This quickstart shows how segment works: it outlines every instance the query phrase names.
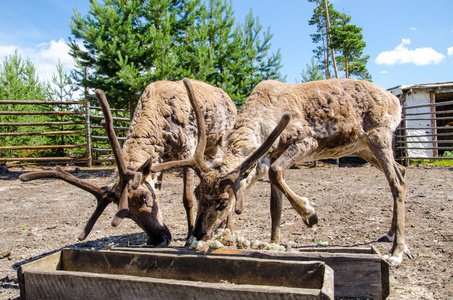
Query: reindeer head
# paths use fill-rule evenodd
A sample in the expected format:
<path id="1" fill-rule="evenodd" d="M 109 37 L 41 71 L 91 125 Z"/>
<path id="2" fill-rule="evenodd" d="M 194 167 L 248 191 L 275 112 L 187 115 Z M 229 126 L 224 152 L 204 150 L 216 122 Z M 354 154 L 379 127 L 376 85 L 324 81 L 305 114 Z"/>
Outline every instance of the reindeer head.
<path id="1" fill-rule="evenodd" d="M 118 176 L 114 184 L 110 187 L 99 187 L 78 178 L 64 171 L 59 167 L 51 171 L 40 171 L 24 174 L 19 177 L 23 181 L 27 181 L 44 178 L 54 178 L 63 180 L 92 194 L 97 198 L 97 206 L 78 239 L 83 240 L 87 237 L 99 217 L 108 205 L 112 202 L 118 204 L 118 210 L 112 220 L 112 226 L 117 227 L 126 216 L 134 221 L 144 230 L 148 237 L 148 244 L 155 246 L 167 246 L 171 241 L 171 235 L 166 225 L 164 224 L 159 207 L 158 197 L 152 185 L 148 183 L 147 179 L 149 175 L 151 164 L 150 160 L 137 170 L 131 170 L 127 169 L 125 160 L 123 156 L 113 128 L 113 120 L 108 103 L 104 94 L 101 90 L 96 90 L 96 96 L 102 108 L 105 118 L 105 128 L 114 154 L 118 169 Z"/>
<path id="2" fill-rule="evenodd" d="M 243 196 L 240 183 L 242 179 L 246 178 L 250 172 L 256 166 L 256 161 L 266 153 L 288 124 L 291 118 L 290 113 L 284 113 L 279 123 L 261 146 L 253 153 L 239 166 L 232 171 L 227 173 L 222 173 L 214 169 L 209 169 L 204 160 L 203 155 L 206 145 L 206 134 L 204 120 L 200 107 L 195 98 L 194 92 L 189 80 L 184 79 L 184 83 L 188 91 L 191 104 L 195 112 L 198 130 L 198 143 L 194 156 L 190 159 L 166 162 L 161 164 L 151 166 L 151 172 L 159 172 L 173 168 L 184 167 L 192 167 L 200 178 L 200 182 L 195 191 L 195 194 L 198 200 L 198 211 L 193 236 L 199 240 L 209 238 L 212 233 L 228 216 L 234 207 L 236 213 L 240 214 L 243 210 Z"/>

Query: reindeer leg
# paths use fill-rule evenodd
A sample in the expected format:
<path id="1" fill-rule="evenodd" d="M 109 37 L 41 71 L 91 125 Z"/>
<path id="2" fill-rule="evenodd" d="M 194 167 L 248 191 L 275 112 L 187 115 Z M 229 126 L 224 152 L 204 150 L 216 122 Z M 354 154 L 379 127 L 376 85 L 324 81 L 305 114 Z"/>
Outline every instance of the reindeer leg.
<path id="1" fill-rule="evenodd" d="M 190 168 L 183 168 L 183 181 L 184 185 L 183 196 L 183 204 L 186 211 L 188 226 L 188 232 L 187 239 L 189 239 L 192 234 L 194 227 L 195 223 L 194 212 L 194 170 Z"/>
<path id="2" fill-rule="evenodd" d="M 225 221 L 220 224 L 219 228 L 222 229 L 228 229 L 232 235 L 233 233 L 234 235 L 234 231 L 233 224 L 234 226 L 233 216 L 234 212 L 231 212 L 228 216 Z"/>
<path id="3" fill-rule="evenodd" d="M 271 224 L 271 242 L 278 243 L 279 243 L 280 239 L 280 229 L 282 209 L 282 201 L 283 193 L 279 190 L 277 186 L 273 184 L 271 184 L 271 198 L 270 202 Z"/>
<path id="4" fill-rule="evenodd" d="M 162 188 L 162 184 L 164 172 L 160 172 L 158 176 L 157 177 L 157 182 L 155 184 L 155 188 L 157 188 L 160 192 Z"/>
<path id="5" fill-rule="evenodd" d="M 354 154 L 359 157 L 365 160 L 382 172 L 385 173 L 373 153 L 370 149 L 366 149 L 355 153 Z M 388 232 L 383 236 L 378 239 L 378 242 L 393 242 L 396 225 L 396 211 L 394 210 L 393 212 L 392 223 L 390 228 Z"/>
<path id="6" fill-rule="evenodd" d="M 402 262 L 404 253 L 411 257 L 405 242 L 405 237 L 404 233 L 405 227 L 405 211 L 404 204 L 406 193 L 407 184 L 405 178 L 405 168 L 394 161 L 392 147 L 392 134 L 385 128 L 378 128 L 368 132 L 368 143 L 371 150 L 386 176 L 393 196 L 394 202 L 392 222 L 392 226 L 388 233 L 389 236 L 394 236 L 392 248 L 390 252 L 391 256 L 389 260 L 390 265 L 397 265 Z"/>
<path id="7" fill-rule="evenodd" d="M 269 170 L 269 179 L 271 183 L 281 191 L 290 202 L 292 206 L 301 217 L 305 224 L 309 227 L 316 225 L 318 221 L 315 209 L 307 198 L 299 196 L 292 191 L 283 179 L 283 172 L 286 170 L 296 162 L 301 161 L 310 148 L 315 147 L 315 143 L 304 140 L 291 144 L 278 159 L 273 162 Z M 274 213 L 277 215 L 278 211 Z"/>

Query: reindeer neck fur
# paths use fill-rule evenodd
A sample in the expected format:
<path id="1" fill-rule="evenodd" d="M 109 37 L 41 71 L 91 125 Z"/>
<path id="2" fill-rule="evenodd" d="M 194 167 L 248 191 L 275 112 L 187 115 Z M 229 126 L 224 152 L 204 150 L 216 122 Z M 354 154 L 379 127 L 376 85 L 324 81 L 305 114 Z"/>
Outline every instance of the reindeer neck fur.
<path id="1" fill-rule="evenodd" d="M 159 81 L 149 85 L 143 93 L 138 103 L 123 149 L 123 153 L 128 166 L 132 168 L 140 167 L 149 157 L 153 157 L 153 163 L 160 163 L 166 161 L 184 159 L 192 156 L 195 150 L 197 130 L 196 123 L 185 88 L 182 82 Z M 202 104 L 206 126 L 207 136 L 207 147 L 205 153 L 209 155 L 217 151 L 222 142 L 224 134 L 231 126 L 233 121 L 231 117 L 226 116 L 236 115 L 234 104 L 222 90 L 192 79 L 192 84 L 196 93 L 198 101 Z"/>
<path id="2" fill-rule="evenodd" d="M 229 172 L 236 168 L 243 162 L 256 150 L 260 147 L 278 123 L 279 119 L 264 121 L 265 118 L 259 117 L 261 114 L 254 110 L 249 110 L 246 104 L 239 113 L 233 128 L 228 134 L 224 142 L 225 148 L 225 152 L 222 163 L 219 168 L 221 172 Z M 266 174 L 270 166 L 270 155 L 265 155 L 257 161 L 255 166 L 247 178 L 241 182 L 242 187 L 246 188 L 255 182 L 260 178 Z M 277 140 L 268 152 L 272 152 L 277 144 Z"/>
<path id="3" fill-rule="evenodd" d="M 139 168 L 151 157 L 154 164 L 172 160 L 180 160 L 193 156 L 196 146 L 197 127 L 195 118 L 188 98 L 187 91 L 182 81 L 158 81 L 147 86 L 139 100 L 122 151 L 128 168 L 135 170 Z M 191 80 L 198 100 L 201 104 L 206 126 L 207 138 L 207 145 L 205 154 L 210 160 L 222 154 L 221 148 L 224 135 L 232 127 L 236 114 L 236 108 L 227 94 L 222 90 L 197 80 Z M 111 181 L 114 185 L 118 176 Z"/>

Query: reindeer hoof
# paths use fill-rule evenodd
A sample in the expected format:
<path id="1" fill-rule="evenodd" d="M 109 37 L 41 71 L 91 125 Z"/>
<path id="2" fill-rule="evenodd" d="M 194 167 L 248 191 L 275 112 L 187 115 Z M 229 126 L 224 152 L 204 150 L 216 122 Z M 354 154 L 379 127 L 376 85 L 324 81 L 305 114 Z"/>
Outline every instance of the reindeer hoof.
<path id="1" fill-rule="evenodd" d="M 316 212 L 315 214 L 311 215 L 308 219 L 308 220 L 303 219 L 303 222 L 310 228 L 311 228 L 318 223 L 318 220 Z"/>
<path id="2" fill-rule="evenodd" d="M 401 264 L 403 259 L 402 255 L 398 255 L 400 256 L 396 256 L 384 257 L 384 259 L 387 259 L 390 266 L 397 266 Z"/>
<path id="3" fill-rule="evenodd" d="M 405 254 L 411 259 L 413 258 L 407 246 L 405 244 L 401 252 L 400 248 L 401 250 L 401 247 L 397 247 L 397 249 L 393 250 L 388 254 L 384 255 L 383 258 L 384 260 L 388 261 L 389 265 L 392 266 L 397 266 L 401 264 L 402 263 L 404 254 Z"/>

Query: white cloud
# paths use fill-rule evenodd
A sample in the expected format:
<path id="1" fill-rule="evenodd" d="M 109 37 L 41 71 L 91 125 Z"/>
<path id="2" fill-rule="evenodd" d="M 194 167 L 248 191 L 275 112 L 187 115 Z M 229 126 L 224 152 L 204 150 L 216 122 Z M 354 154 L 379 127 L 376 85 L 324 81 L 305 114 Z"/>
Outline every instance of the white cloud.
<path id="1" fill-rule="evenodd" d="M 416 29 L 416 27 L 411 27 L 410 29 L 411 31 L 415 31 Z"/>
<path id="2" fill-rule="evenodd" d="M 447 50 L 448 55 L 451 56 L 453 55 L 453 47 L 449 47 Z"/>
<path id="3" fill-rule="evenodd" d="M 402 39 L 402 43 L 395 48 L 394 50 L 381 52 L 374 61 L 378 64 L 392 65 L 401 64 L 407 64 L 412 63 L 418 66 L 425 65 L 433 64 L 437 64 L 441 62 L 445 57 L 443 54 L 439 53 L 430 47 L 418 48 L 412 50 L 407 47 L 407 45 L 410 45 L 410 39 Z"/>
<path id="4" fill-rule="evenodd" d="M 64 70 L 69 73 L 75 66 L 73 59 L 69 54 L 69 47 L 63 39 L 57 41 L 53 40 L 48 43 L 43 43 L 31 48 L 20 48 L 13 45 L 4 46 L 0 46 L 0 64 L 4 61 L 7 56 L 13 55 L 16 48 L 19 56 L 20 55 L 22 59 L 29 59 L 35 67 L 40 80 L 51 80 L 53 74 L 57 72 L 56 68 L 59 58 Z"/>
<path id="5" fill-rule="evenodd" d="M 381 74 L 386 74 L 389 72 L 386 70 L 384 70 L 379 73 Z"/>

